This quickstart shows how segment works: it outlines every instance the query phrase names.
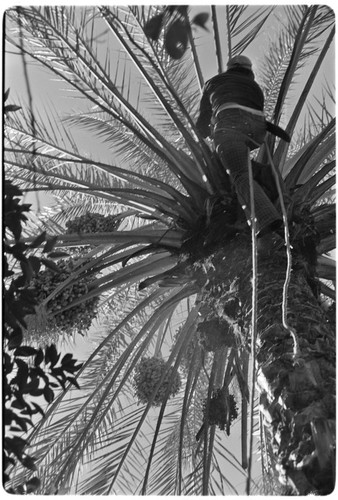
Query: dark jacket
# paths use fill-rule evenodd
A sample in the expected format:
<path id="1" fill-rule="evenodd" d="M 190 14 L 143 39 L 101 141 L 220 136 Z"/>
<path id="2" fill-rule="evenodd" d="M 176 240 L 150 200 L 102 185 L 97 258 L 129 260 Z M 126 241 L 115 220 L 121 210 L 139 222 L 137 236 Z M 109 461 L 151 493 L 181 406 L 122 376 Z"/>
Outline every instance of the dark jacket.
<path id="1" fill-rule="evenodd" d="M 261 89 L 254 79 L 254 75 L 252 71 L 244 68 L 238 67 L 229 70 L 208 80 L 205 85 L 200 105 L 200 113 L 196 125 L 202 136 L 206 137 L 210 135 L 209 126 L 212 115 L 216 113 L 218 109 L 222 104 L 231 102 L 258 110 L 263 111 L 264 105 L 264 96 Z"/>

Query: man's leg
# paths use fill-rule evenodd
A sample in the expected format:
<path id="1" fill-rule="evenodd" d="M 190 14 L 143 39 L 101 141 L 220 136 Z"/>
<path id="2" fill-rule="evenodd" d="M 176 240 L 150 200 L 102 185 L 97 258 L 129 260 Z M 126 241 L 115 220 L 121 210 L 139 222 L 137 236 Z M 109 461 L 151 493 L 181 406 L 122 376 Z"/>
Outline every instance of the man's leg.
<path id="1" fill-rule="evenodd" d="M 222 165 L 229 174 L 235 188 L 239 202 L 246 214 L 248 221 L 250 221 L 250 193 L 248 169 L 248 161 L 250 161 L 249 150 L 242 138 L 238 133 L 230 131 L 230 133 L 223 133 L 221 143 L 219 134 L 217 138 L 216 150 L 220 158 Z M 272 228 L 276 227 L 281 223 L 282 219 L 280 215 L 261 187 L 254 180 L 254 191 L 255 211 L 257 222 L 257 229 L 258 233 L 265 232 Z"/>

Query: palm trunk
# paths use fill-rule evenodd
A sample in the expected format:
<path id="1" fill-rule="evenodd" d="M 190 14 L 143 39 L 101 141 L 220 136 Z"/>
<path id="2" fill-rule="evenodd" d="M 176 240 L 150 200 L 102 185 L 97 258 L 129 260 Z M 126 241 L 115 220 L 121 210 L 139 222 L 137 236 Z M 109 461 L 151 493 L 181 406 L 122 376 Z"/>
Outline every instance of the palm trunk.
<path id="1" fill-rule="evenodd" d="M 288 321 L 298 334 L 303 363 L 299 364 L 293 361 L 293 341 L 282 325 L 281 311 L 283 284 L 285 279 L 286 260 L 283 249 L 273 254 L 258 257 L 258 296 L 257 389 L 260 394 L 260 406 L 271 456 L 269 457 L 280 482 L 291 488 L 294 493 L 303 495 L 308 493 L 329 494 L 334 486 L 335 388 L 335 335 L 310 287 L 302 270 L 293 269 L 288 295 Z M 215 314 L 230 324 L 239 342 L 249 349 L 250 341 L 252 296 L 251 281 L 252 270 L 250 237 L 242 235 L 232 240 L 226 247 L 212 256 L 203 293 L 205 303 L 214 310 Z"/>

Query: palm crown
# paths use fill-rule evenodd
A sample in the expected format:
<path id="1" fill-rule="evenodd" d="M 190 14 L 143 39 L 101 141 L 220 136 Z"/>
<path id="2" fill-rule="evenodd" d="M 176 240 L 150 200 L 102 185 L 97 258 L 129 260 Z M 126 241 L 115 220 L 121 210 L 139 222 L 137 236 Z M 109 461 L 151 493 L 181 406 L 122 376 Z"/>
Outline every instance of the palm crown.
<path id="1" fill-rule="evenodd" d="M 45 111 L 41 117 L 30 110 L 8 117 L 6 132 L 6 175 L 28 190 L 49 190 L 57 196 L 58 206 L 31 220 L 26 232 L 28 238 L 38 225 L 58 237 L 58 247 L 68 249 L 85 246 L 66 281 L 57 283 L 59 293 L 82 278 L 90 282 L 86 292 L 57 310 L 58 315 L 98 297 L 106 327 L 93 333 L 95 341 L 78 376 L 81 391 L 71 388 L 59 394 L 30 435 L 31 447 L 43 472 L 42 493 L 75 490 L 82 493 L 132 493 L 188 494 L 225 493 L 234 489 L 224 467 L 224 460 L 236 469 L 246 468 L 246 435 L 242 444 L 242 465 L 228 449 L 225 434 L 216 430 L 210 411 L 217 389 L 223 390 L 223 428 L 231 429 L 230 400 L 235 397 L 240 411 L 242 434 L 246 433 L 248 381 L 248 337 L 242 335 L 239 308 L 234 316 L 229 312 L 236 304 L 235 281 L 220 293 L 215 287 L 223 286 L 212 278 L 221 250 L 251 235 L 228 179 L 209 143 L 200 138 L 195 126 L 203 79 L 195 33 L 187 23 L 190 48 L 180 60 L 173 60 L 166 51 L 162 34 L 156 42 L 144 34 L 146 23 L 164 8 L 138 6 L 85 8 L 31 7 L 7 11 L 7 35 L 9 43 L 48 69 L 84 101 L 83 110 L 61 120 Z M 331 283 L 334 279 L 334 263 L 326 254 L 334 248 L 335 207 L 332 201 L 333 174 L 334 122 L 327 105 L 313 100 L 313 108 L 304 109 L 333 38 L 333 14 L 326 6 L 275 8 L 286 20 L 270 49 L 261 57 L 262 72 L 256 71 L 264 86 L 267 116 L 277 124 L 282 123 L 292 138 L 291 146 L 270 136 L 255 158 L 256 176 L 272 161 L 278 171 L 286 205 L 295 263 L 302 268 L 315 295 L 325 301 L 335 299 Z M 251 19 L 246 6 L 225 7 L 227 31 L 227 57 L 245 52 L 275 14 L 272 8 L 253 8 Z M 83 127 L 114 154 L 114 160 L 97 158 L 81 151 L 70 134 L 70 126 Z M 135 404 L 135 372 L 148 357 L 159 374 L 142 406 Z M 110 230 L 98 225 L 89 233 L 69 222 L 90 212 L 115 217 Z M 298 101 L 289 115 L 284 111 L 297 76 L 311 65 Z M 211 8 L 218 70 L 223 68 L 218 10 Z M 226 301 L 230 325 L 215 315 L 215 300 Z M 211 430 L 197 442 L 195 436 L 207 414 Z M 53 316 L 48 306 L 54 297 L 45 296 L 43 306 Z M 13 482 L 20 481 L 26 472 L 18 470 Z M 261 441 L 262 456 L 268 452 Z M 160 410 L 151 409 L 155 401 Z M 182 384 L 179 391 L 178 370 Z"/>

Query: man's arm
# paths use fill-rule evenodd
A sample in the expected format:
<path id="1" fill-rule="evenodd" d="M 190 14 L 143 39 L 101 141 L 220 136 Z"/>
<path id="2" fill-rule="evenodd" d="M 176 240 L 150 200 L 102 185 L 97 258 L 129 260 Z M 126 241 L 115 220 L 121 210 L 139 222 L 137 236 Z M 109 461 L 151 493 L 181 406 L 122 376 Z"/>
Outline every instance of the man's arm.
<path id="1" fill-rule="evenodd" d="M 210 102 L 208 93 L 204 91 L 201 99 L 200 106 L 200 113 L 196 123 L 196 127 L 201 134 L 205 138 L 210 135 L 210 122 L 212 114 L 212 108 Z"/>

